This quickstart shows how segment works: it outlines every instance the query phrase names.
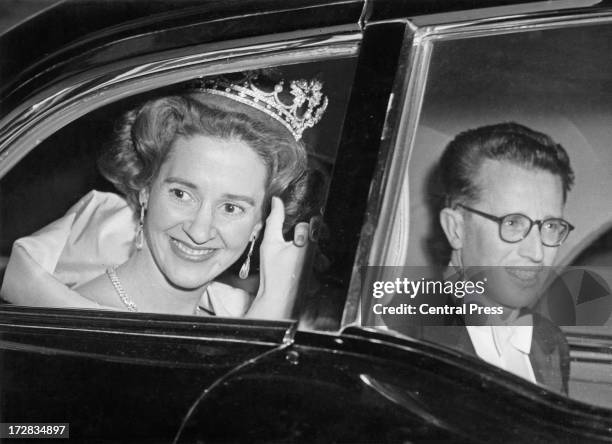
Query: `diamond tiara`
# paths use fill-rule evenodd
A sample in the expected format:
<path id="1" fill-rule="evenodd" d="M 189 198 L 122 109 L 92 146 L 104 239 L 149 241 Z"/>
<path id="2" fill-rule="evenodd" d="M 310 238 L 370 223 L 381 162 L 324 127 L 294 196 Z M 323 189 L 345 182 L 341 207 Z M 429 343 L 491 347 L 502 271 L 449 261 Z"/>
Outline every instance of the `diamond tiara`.
<path id="1" fill-rule="evenodd" d="M 256 85 L 259 76 L 258 72 L 249 71 L 242 74 L 238 81 L 232 81 L 227 77 L 223 76 L 212 78 L 205 78 L 200 80 L 200 91 L 229 98 L 255 108 L 277 120 L 290 131 L 296 141 L 300 140 L 305 129 L 311 128 L 320 121 L 328 105 L 328 98 L 322 94 L 322 83 L 317 80 L 294 80 L 289 83 L 289 90 L 285 86 L 285 81 L 281 80 L 276 83 L 271 90 L 263 89 Z"/>

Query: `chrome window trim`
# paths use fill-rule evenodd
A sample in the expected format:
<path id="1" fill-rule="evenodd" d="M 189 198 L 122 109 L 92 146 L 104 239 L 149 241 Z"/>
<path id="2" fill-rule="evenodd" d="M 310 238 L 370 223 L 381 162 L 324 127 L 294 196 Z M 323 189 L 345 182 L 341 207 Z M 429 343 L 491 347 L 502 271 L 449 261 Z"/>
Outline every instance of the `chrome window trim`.
<path id="1" fill-rule="evenodd" d="M 431 26 L 425 26 L 418 29 L 416 34 L 420 39 L 433 41 L 437 40 L 460 39 L 526 32 L 554 29 L 584 25 L 588 26 L 609 23 L 612 19 L 612 10 L 596 12 L 577 12 L 573 14 L 559 14 L 545 15 L 528 18 L 523 16 L 512 16 L 493 19 L 485 19 Z"/>
<path id="2" fill-rule="evenodd" d="M 243 39 L 220 43 L 199 45 L 183 49 L 163 52 L 125 62 L 119 62 L 78 74 L 51 85 L 28 100 L 0 121 L 0 179 L 28 153 L 45 139 L 61 128 L 93 110 L 121 99 L 161 87 L 195 78 L 234 71 L 272 66 L 287 65 L 357 56 L 362 34 L 351 26 L 319 29 L 310 36 L 282 40 L 283 35 L 266 36 L 255 39 Z"/>
<path id="3" fill-rule="evenodd" d="M 537 17 L 541 17 L 564 14 L 568 15 L 572 14 L 576 15 L 576 11 L 582 8 L 589 8 L 590 12 L 600 7 L 601 0 L 557 0 L 553 1 L 542 0 L 533 2 L 491 6 L 486 6 L 478 9 L 460 10 L 410 17 L 416 27 L 423 28 L 429 26 L 435 26 L 439 27 L 444 25 L 455 26 L 461 26 L 479 24 L 512 20 L 522 19 L 533 21 Z"/>

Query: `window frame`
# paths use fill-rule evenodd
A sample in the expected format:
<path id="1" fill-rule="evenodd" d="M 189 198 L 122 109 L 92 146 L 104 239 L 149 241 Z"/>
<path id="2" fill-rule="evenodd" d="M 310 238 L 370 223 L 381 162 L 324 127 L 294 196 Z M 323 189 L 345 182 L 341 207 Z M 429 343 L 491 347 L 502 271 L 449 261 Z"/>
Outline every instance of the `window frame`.
<path id="1" fill-rule="evenodd" d="M 390 109 L 387 119 L 398 124 L 394 126 L 386 124 L 393 129 L 389 137 L 391 148 L 390 158 L 385 166 L 387 172 L 378 221 L 371 245 L 370 253 L 367 264 L 374 266 L 403 266 L 406 260 L 410 214 L 403 218 L 398 217 L 399 208 L 409 209 L 408 163 L 415 146 L 415 138 L 427 82 L 433 42 L 440 40 L 449 40 L 498 35 L 538 30 L 556 29 L 584 24 L 589 25 L 612 23 L 612 10 L 605 12 L 578 12 L 570 14 L 564 12 L 539 14 L 529 18 L 512 16 L 493 19 L 465 20 L 437 25 L 416 26 L 417 22 L 428 23 L 428 17 L 405 21 L 414 32 L 412 38 L 405 41 L 404 64 L 406 71 L 398 74 L 396 90 L 405 91 L 395 100 L 400 103 Z M 434 18 L 442 22 L 442 15 Z M 400 241 L 406 243 L 394 248 Z M 358 316 L 354 321 L 361 322 Z"/>
<path id="2" fill-rule="evenodd" d="M 200 77 L 271 66 L 288 66 L 303 63 L 312 63 L 358 57 L 363 35 L 356 24 L 304 31 L 297 38 L 295 32 L 260 36 L 256 38 L 234 40 L 197 45 L 148 55 L 112 63 L 63 78 L 38 91 L 0 120 L 0 179 L 41 143 L 56 132 L 81 117 L 104 106 L 135 95 Z M 0 307 L 0 314 L 24 310 L 24 315 L 46 309 L 10 305 Z M 71 325 L 73 314 L 80 310 L 59 308 L 51 310 L 55 313 L 65 313 L 64 321 L 56 315 L 57 323 Z M 122 313 L 104 312 L 104 316 L 110 320 L 123 318 Z M 174 315 L 160 315 L 172 320 Z M 259 320 L 247 320 L 244 325 L 252 323 Z M 278 320 L 285 325 L 288 320 Z"/>
<path id="3" fill-rule="evenodd" d="M 402 20 L 412 32 L 405 40 L 394 91 L 397 95 L 390 104 L 386 122 L 387 134 L 384 140 L 390 145 L 387 162 L 381 166 L 387 173 L 381 188 L 381 198 L 375 230 L 370 240 L 370 253 L 367 259 L 368 266 L 405 266 L 408 251 L 410 222 L 409 163 L 415 146 L 415 140 L 427 84 L 433 46 L 437 41 L 463 39 L 583 26 L 607 24 L 612 25 L 612 9 L 608 8 L 596 11 L 588 10 L 542 12 L 531 15 L 512 15 L 493 18 L 470 19 L 468 13 L 461 18 L 456 14 L 452 15 L 453 19 L 448 21 L 448 13 Z M 590 363 L 609 365 L 612 347 L 612 338 L 597 334 L 587 334 L 571 327 L 564 330 L 571 348 L 570 361 L 577 363 Z M 352 311 L 344 314 L 343 325 L 361 326 L 360 293 L 356 291 L 350 294 Z"/>

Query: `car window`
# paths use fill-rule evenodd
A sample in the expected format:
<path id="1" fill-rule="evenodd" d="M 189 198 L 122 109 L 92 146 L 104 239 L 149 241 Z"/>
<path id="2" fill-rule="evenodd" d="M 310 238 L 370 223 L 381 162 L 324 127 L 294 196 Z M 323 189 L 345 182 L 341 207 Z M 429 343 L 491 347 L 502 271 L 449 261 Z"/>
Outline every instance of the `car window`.
<path id="1" fill-rule="evenodd" d="M 198 72 L 190 63 L 185 65 L 192 74 L 188 75 L 178 65 L 175 70 L 153 79 L 150 87 L 142 87 L 147 81 L 133 80 L 135 88 L 116 92 L 116 100 L 107 99 L 113 92 L 103 85 L 104 93 L 91 100 L 84 100 L 74 105 L 70 114 L 79 118 L 67 119 L 66 111 L 57 111 L 56 116 L 47 118 L 46 123 L 30 128 L 30 135 L 10 146 L 2 170 L 4 174 L 0 181 L 3 196 L 0 206 L 0 251 L 3 274 L 14 240 L 30 234 L 63 216 L 68 209 L 91 190 L 117 193 L 117 189 L 101 175 L 97 163 L 100 156 L 112 143 L 119 116 L 136 106 L 154 98 L 187 90 L 195 79 L 206 79 L 208 75 L 240 76 L 247 72 L 271 72 L 276 78 L 299 79 L 314 79 L 322 84 L 322 93 L 328 101 L 324 116 L 316 127 L 304 131 L 303 139 L 308 155 L 308 186 L 302 198 L 301 221 L 312 221 L 311 241 L 307 254 L 292 318 L 305 319 L 304 324 L 310 328 L 316 328 L 310 312 L 314 310 L 328 313 L 326 320 L 317 323 L 331 329 L 339 327 L 341 304 L 331 310 L 313 306 L 324 284 L 328 292 L 334 290 L 325 282 L 333 282 L 334 267 L 328 255 L 322 253 L 329 239 L 324 216 L 329 184 L 334 173 L 334 166 L 355 69 L 359 38 L 357 34 L 350 37 L 342 37 L 335 46 L 321 42 L 306 50 L 294 50 L 269 55 L 244 57 L 237 61 L 226 59 L 222 68 L 217 62 L 202 65 Z M 258 289 L 259 259 L 257 242 L 250 266 L 250 279 L 240 279 L 238 275 L 244 258 L 228 269 L 219 279 L 223 283 L 243 290 L 253 295 Z M 76 283 L 68 279 L 64 284 L 71 286 Z M 63 87 L 70 86 L 70 81 L 64 80 Z M 49 131 L 54 124 L 57 128 Z M 286 239 L 294 234 L 289 232 Z"/>
<path id="2" fill-rule="evenodd" d="M 412 64 L 403 112 L 377 238 L 378 256 L 370 258 L 370 277 L 365 280 L 370 287 L 362 292 L 362 324 L 423 338 L 423 318 L 406 314 L 385 317 L 373 308 L 377 303 L 394 305 L 386 295 L 401 292 L 401 288 L 394 280 L 399 277 L 424 283 L 448 271 L 447 266 L 452 263 L 450 246 L 440 224 L 440 211 L 443 207 L 439 160 L 446 146 L 459 134 L 468 130 L 513 122 L 548 135 L 567 150 L 575 176 L 575 183 L 568 195 L 563 215 L 575 228 L 558 249 L 553 268 L 556 276 L 540 298 L 525 308 L 546 318 L 562 330 L 570 348 L 569 396 L 589 403 L 611 407 L 612 311 L 612 273 L 610 230 L 612 223 L 612 204 L 608 195 L 612 184 L 612 125 L 612 89 L 610 60 L 608 56 L 612 25 L 607 18 L 579 21 L 566 17 L 562 20 L 509 22 L 477 26 L 417 29 L 410 55 Z M 373 295 L 374 282 L 390 282 L 388 294 L 381 283 L 379 296 Z M 469 355 L 456 341 L 454 347 Z M 424 295 L 421 302 L 432 303 Z M 547 386 L 536 376 L 539 385 Z"/>

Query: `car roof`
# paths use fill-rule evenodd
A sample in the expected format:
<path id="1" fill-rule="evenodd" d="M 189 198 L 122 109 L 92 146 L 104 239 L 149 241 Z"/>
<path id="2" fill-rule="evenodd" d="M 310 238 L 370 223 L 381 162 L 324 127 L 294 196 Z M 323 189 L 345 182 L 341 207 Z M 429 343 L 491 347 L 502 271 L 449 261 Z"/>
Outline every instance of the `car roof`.
<path id="1" fill-rule="evenodd" d="M 101 64 L 128 57 L 201 43 L 211 37 L 205 32 L 213 26 L 200 26 L 209 23 L 216 23 L 229 18 L 247 20 L 251 26 L 233 26 L 221 33 L 215 27 L 214 38 L 222 35 L 228 39 L 254 36 L 261 32 L 267 34 L 350 23 L 357 24 L 363 10 L 364 0 L 284 0 L 280 2 L 273 0 L 161 0 L 148 1 L 116 0 L 111 2 L 98 0 L 65 0 L 54 3 L 48 0 L 49 6 L 41 10 L 33 10 L 33 14 L 28 18 L 17 17 L 14 24 L 0 36 L 0 51 L 2 62 L 0 66 L 0 94 L 2 98 L 17 85 L 43 72 L 57 70 L 58 66 L 77 56 L 114 45 L 113 51 L 106 51 L 102 59 L 97 55 L 96 61 Z M 299 12 L 282 20 L 264 20 L 265 16 L 277 12 L 292 12 Z M 306 12 L 319 7 L 333 13 L 324 15 Z"/>
<path id="2" fill-rule="evenodd" d="M 342 9 L 344 17 L 349 16 L 353 23 L 396 19 L 402 17 L 530 3 L 534 0 L 461 0 L 443 1 L 421 0 L 310 0 L 199 0 L 161 0 L 145 1 L 123 0 L 104 1 L 100 0 L 37 0 L 21 5 L 11 14 L 13 18 L 0 23 L 0 52 L 2 59 L 0 66 L 0 77 L 5 86 L 18 78 L 23 79 L 23 72 L 33 66 L 52 65 L 60 54 L 65 58 L 67 47 L 79 52 L 87 51 L 94 45 L 101 45 L 131 36 L 155 32 L 163 29 L 184 27 L 186 23 L 207 22 L 212 18 L 217 19 L 241 15 L 257 16 L 280 10 L 302 10 L 319 7 Z M 312 14 L 312 21 L 307 26 L 327 25 L 330 19 L 329 14 Z M 271 27 L 266 25 L 266 32 L 274 32 L 274 26 L 281 32 L 286 23 L 276 23 Z"/>

